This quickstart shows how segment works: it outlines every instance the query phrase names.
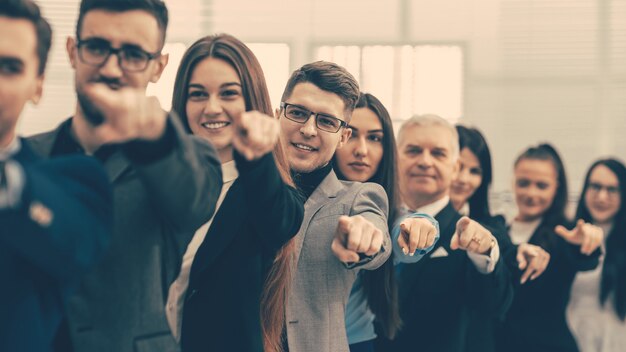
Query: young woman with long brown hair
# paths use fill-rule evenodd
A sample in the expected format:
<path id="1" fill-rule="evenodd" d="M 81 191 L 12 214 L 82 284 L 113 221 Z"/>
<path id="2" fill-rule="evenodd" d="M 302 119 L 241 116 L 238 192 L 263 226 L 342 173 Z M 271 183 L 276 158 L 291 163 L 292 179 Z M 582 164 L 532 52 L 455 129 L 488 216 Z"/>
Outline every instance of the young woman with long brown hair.
<path id="1" fill-rule="evenodd" d="M 303 210 L 303 199 L 293 185 L 278 136 L 278 121 L 273 117 L 267 88 L 261 67 L 251 50 L 239 40 L 229 35 L 215 35 L 200 39 L 186 51 L 177 74 L 172 106 L 189 132 L 206 139 L 215 146 L 222 162 L 224 185 L 216 214 L 210 223 L 199 229 L 188 249 L 180 276 L 170 289 L 168 304 L 168 316 L 172 330 L 180 340 L 183 351 L 280 351 L 282 347 L 285 302 L 292 266 L 293 243 L 290 239 L 296 234 L 302 222 Z M 271 146 L 264 155 L 259 155 L 264 146 Z"/>

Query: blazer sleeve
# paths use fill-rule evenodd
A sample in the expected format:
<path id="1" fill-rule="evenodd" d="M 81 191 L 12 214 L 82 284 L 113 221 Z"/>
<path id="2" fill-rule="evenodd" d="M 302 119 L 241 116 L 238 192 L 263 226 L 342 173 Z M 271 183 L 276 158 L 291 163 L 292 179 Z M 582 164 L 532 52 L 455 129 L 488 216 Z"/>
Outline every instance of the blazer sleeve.
<path id="1" fill-rule="evenodd" d="M 489 274 L 480 274 L 468 257 L 466 280 L 466 285 L 469 290 L 469 305 L 474 307 L 494 317 L 502 317 L 508 310 L 512 302 L 514 290 L 509 270 L 505 262 L 505 258 L 502 254 L 497 262 L 493 272 Z"/>
<path id="2" fill-rule="evenodd" d="M 71 281 L 91 268 L 102 255 L 110 236 L 112 221 L 112 197 L 109 182 L 105 171 L 95 159 L 81 156 L 73 156 L 44 161 L 31 165 L 23 166 L 25 179 L 20 205 L 16 208 L 0 210 L 0 244 L 45 274 L 45 277 L 64 282 Z"/>
<path id="3" fill-rule="evenodd" d="M 214 213 L 222 184 L 221 165 L 213 147 L 203 140 L 186 133 L 172 112 L 168 118 L 166 132 L 160 141 L 134 141 L 124 145 L 124 152 L 137 170 L 152 199 L 153 204 L 164 220 L 171 224 L 174 229 L 181 232 L 193 234 L 197 228 L 208 221 Z M 186 248 L 187 243 L 180 243 L 182 248 Z"/>
<path id="4" fill-rule="evenodd" d="M 259 240 L 272 250 L 276 251 L 294 236 L 298 231 L 302 223 L 304 212 L 304 199 L 296 189 L 284 183 L 278 170 L 272 152 L 254 161 L 248 161 L 235 151 L 234 158 L 239 174 L 238 178 L 244 187 L 246 200 L 250 209 L 251 222 L 256 230 L 256 234 L 260 236 Z"/>
<path id="5" fill-rule="evenodd" d="M 388 213 L 388 198 L 386 193 L 380 184 L 368 183 L 360 184 L 360 188 L 357 192 L 351 207 L 350 216 L 360 215 L 370 222 L 383 233 L 383 244 L 380 252 L 370 257 L 364 256 L 359 262 L 349 265 L 348 268 L 356 268 L 370 270 L 376 269 L 382 265 L 390 257 L 392 249 L 387 219 Z"/>

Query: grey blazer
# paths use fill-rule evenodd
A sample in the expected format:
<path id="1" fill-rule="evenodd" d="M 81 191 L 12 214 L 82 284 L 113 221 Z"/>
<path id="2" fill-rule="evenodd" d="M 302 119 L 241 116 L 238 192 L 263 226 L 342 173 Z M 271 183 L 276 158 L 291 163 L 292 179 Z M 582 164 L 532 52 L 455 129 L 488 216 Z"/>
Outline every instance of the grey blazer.
<path id="1" fill-rule="evenodd" d="M 305 203 L 304 220 L 298 233 L 295 238 L 296 244 L 297 269 L 294 276 L 286 311 L 287 339 L 290 352 L 348 352 L 349 348 L 345 328 L 345 307 L 353 284 L 360 269 L 372 270 L 382 265 L 391 255 L 391 247 L 387 224 L 388 198 L 383 188 L 377 184 L 339 181 L 332 170 Z M 362 215 L 384 233 L 383 250 L 370 260 L 366 259 L 349 269 L 335 257 L 331 250 L 331 245 L 337 227 L 338 219 L 342 215 L 352 216 Z"/>
<path id="2" fill-rule="evenodd" d="M 109 251 L 91 273 L 85 276 L 76 291 L 67 302 L 65 311 L 74 352 L 130 352 L 153 351 L 166 352 L 177 351 L 178 347 L 170 332 L 164 310 L 169 286 L 178 273 L 182 256 L 196 229 L 212 216 L 222 183 L 220 163 L 213 148 L 205 142 L 185 133 L 177 120 L 170 117 L 176 140 L 174 150 L 155 161 L 148 164 L 132 163 L 119 148 L 103 163 L 114 190 L 114 226 Z M 53 131 L 31 137 L 29 141 L 33 149 L 43 156 L 49 156 L 61 127 Z"/>

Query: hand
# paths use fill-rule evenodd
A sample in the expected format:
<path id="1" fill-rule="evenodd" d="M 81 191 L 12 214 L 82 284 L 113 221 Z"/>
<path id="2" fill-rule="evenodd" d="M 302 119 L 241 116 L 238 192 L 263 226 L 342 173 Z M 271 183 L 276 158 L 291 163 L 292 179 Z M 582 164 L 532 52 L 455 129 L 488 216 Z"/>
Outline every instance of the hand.
<path id="1" fill-rule="evenodd" d="M 459 249 L 480 254 L 487 254 L 497 243 L 495 239 L 489 231 L 475 221 L 468 218 L 469 217 L 464 216 L 456 223 L 456 231 L 451 240 L 450 246 L 453 251 Z"/>
<path id="2" fill-rule="evenodd" d="M 243 113 L 238 116 L 232 116 L 236 133 L 235 131 L 233 138 L 233 147 L 244 157 L 249 161 L 257 159 L 272 151 L 279 139 L 280 127 L 278 120 L 257 111 Z"/>
<path id="3" fill-rule="evenodd" d="M 137 139 L 155 140 L 161 137 L 165 131 L 167 118 L 167 114 L 161 107 L 157 97 L 147 97 L 142 89 L 125 86 L 118 89 L 113 89 L 102 83 L 92 83 L 85 86 L 82 92 L 89 101 L 98 111 L 102 116 L 103 122 L 94 128 L 95 139 L 102 144 L 119 143 Z"/>
<path id="4" fill-rule="evenodd" d="M 546 269 L 550 261 L 550 254 L 540 247 L 532 244 L 523 243 L 518 246 L 517 254 L 518 268 L 521 270 L 525 270 L 519 283 L 524 284 L 528 279 L 533 280 L 540 276 Z"/>
<path id="5" fill-rule="evenodd" d="M 336 257 L 342 262 L 347 263 L 354 263 L 360 260 L 359 252 L 371 257 L 381 250 L 383 242 L 383 233 L 370 222 L 360 215 L 350 217 L 342 215 L 339 219 L 335 236 L 332 242 L 331 249 Z"/>
<path id="6" fill-rule="evenodd" d="M 402 250 L 405 255 L 413 256 L 417 249 L 425 249 L 431 247 L 434 243 L 438 236 L 437 228 L 426 218 L 405 218 L 400 224 L 400 235 L 397 241 Z"/>
<path id="7" fill-rule="evenodd" d="M 568 242 L 573 244 L 582 246 L 580 250 L 582 254 L 589 255 L 593 253 L 602 243 L 604 236 L 603 230 L 599 227 L 585 222 L 581 219 L 579 219 L 575 228 L 570 231 L 563 226 L 560 225 L 556 226 L 554 230 L 556 234 L 560 236 Z"/>

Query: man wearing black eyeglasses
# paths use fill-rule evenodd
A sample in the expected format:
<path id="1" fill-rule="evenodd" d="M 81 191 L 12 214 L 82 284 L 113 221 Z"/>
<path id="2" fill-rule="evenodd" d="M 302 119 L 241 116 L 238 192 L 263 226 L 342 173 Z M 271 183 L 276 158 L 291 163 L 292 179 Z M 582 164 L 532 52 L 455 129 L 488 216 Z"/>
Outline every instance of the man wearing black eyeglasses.
<path id="1" fill-rule="evenodd" d="M 114 228 L 110 250 L 96 270 L 85 278 L 77 291 L 66 303 L 67 321 L 57 336 L 55 348 L 59 351 L 93 352 L 176 351 L 177 347 L 166 321 L 164 307 L 169 286 L 176 277 L 182 256 L 196 229 L 211 218 L 220 191 L 222 178 L 219 160 L 214 150 L 209 144 L 186 133 L 177 121 L 162 110 L 156 98 L 148 98 L 145 94 L 148 83 L 158 81 L 169 57 L 162 53 L 168 19 L 167 7 L 161 0 L 82 0 L 80 8 L 75 38 L 68 38 L 66 47 L 75 75 L 75 87 L 78 103 L 73 117 L 62 123 L 57 130 L 30 138 L 33 145 L 41 155 L 52 156 L 74 153 L 92 154 L 104 164 L 114 191 Z"/>
<path id="2" fill-rule="evenodd" d="M 339 181 L 331 166 L 331 161 L 336 149 L 342 147 L 351 135 L 348 123 L 359 96 L 358 84 L 352 75 L 336 64 L 321 61 L 305 65 L 294 72 L 287 83 L 277 115 L 280 120 L 281 136 L 285 150 L 296 184 L 306 197 L 304 221 L 295 239 L 297 268 L 286 308 L 286 331 L 288 350 L 294 352 L 349 352 L 345 328 L 345 308 L 350 291 L 360 269 L 373 270 L 382 265 L 391 253 L 390 240 L 387 226 L 388 198 L 382 187 L 377 184 Z"/>

